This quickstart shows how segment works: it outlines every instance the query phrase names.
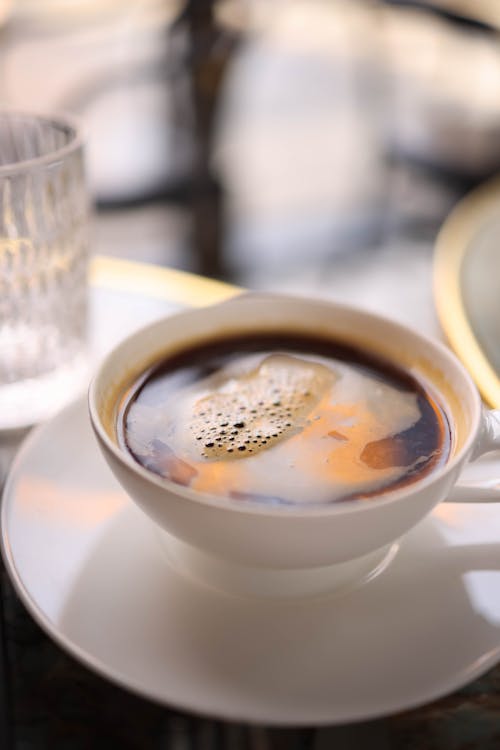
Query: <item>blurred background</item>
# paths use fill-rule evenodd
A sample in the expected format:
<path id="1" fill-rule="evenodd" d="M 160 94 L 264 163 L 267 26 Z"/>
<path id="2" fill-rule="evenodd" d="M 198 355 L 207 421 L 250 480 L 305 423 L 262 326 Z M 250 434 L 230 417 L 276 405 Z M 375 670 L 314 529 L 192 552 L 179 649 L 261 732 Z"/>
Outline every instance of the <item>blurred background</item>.
<path id="1" fill-rule="evenodd" d="M 348 283 L 350 300 L 357 266 L 370 270 L 356 295 L 376 308 L 379 295 L 398 294 L 385 279 L 384 268 L 405 258 L 406 267 L 419 278 L 427 272 L 435 234 L 450 208 L 468 189 L 496 171 L 500 164 L 500 5 L 499 0 L 441 0 L 394 2 L 376 0 L 17 0 L 0 0 L 0 103 L 22 109 L 71 111 L 83 120 L 88 144 L 88 174 L 96 208 L 93 251 L 196 271 L 255 288 L 321 293 L 341 298 Z"/>

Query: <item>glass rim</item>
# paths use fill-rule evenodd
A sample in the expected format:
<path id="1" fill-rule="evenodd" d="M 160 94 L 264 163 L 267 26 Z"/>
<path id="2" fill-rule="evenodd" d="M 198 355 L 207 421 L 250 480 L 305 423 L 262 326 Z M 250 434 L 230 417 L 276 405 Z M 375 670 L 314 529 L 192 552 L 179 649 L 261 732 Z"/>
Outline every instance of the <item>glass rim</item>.
<path id="1" fill-rule="evenodd" d="M 52 112 L 48 113 L 4 107 L 0 107 L 0 120 L 10 116 L 24 118 L 34 121 L 41 121 L 67 129 L 69 133 L 69 141 L 63 146 L 40 156 L 0 165 L 0 177 L 13 176 L 19 173 L 35 169 L 41 169 L 62 162 L 64 158 L 82 148 L 83 144 L 83 137 L 82 128 L 77 118 L 65 113 Z"/>

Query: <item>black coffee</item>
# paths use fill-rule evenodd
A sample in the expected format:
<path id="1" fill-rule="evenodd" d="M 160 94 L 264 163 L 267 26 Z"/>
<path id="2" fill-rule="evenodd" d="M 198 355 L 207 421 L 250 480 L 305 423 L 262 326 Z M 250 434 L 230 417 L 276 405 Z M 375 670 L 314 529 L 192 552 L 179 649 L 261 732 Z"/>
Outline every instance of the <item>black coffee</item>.
<path id="1" fill-rule="evenodd" d="M 124 398 L 117 423 L 120 443 L 143 467 L 169 480 L 201 492 L 237 499 L 283 504 L 339 502 L 344 500 L 380 497 L 384 492 L 417 480 L 446 461 L 450 450 L 450 430 L 444 411 L 420 382 L 409 374 L 366 353 L 327 339 L 281 333 L 226 338 L 193 347 L 165 360 L 140 377 Z"/>

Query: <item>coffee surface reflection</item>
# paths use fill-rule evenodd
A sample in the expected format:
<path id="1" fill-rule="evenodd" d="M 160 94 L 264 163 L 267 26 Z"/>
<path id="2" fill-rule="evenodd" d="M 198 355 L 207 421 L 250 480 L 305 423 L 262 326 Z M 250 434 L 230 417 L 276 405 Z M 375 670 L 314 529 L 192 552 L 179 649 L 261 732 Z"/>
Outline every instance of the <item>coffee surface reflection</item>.
<path id="1" fill-rule="evenodd" d="M 141 377 L 123 398 L 117 425 L 120 443 L 141 465 L 160 476 L 203 493 L 226 497 L 232 501 L 245 500 L 284 505 L 333 503 L 353 499 L 375 500 L 391 489 L 413 482 L 446 461 L 450 450 L 450 432 L 446 414 L 425 386 L 410 374 L 368 354 L 332 340 L 279 333 L 225 338 L 193 347 L 169 357 Z"/>

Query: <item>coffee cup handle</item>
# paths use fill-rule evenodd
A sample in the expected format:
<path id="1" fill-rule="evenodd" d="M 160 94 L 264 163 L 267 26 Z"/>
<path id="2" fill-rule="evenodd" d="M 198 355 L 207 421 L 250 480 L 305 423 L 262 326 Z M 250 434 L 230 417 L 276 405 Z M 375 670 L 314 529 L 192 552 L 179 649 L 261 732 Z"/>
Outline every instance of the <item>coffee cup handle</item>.
<path id="1" fill-rule="evenodd" d="M 452 489 L 446 499 L 447 502 L 471 503 L 491 503 L 500 502 L 500 465 L 499 468 L 499 477 L 485 480 L 461 480 Z M 483 410 L 480 429 L 470 458 L 472 462 L 487 452 L 500 449 L 500 410 Z"/>

